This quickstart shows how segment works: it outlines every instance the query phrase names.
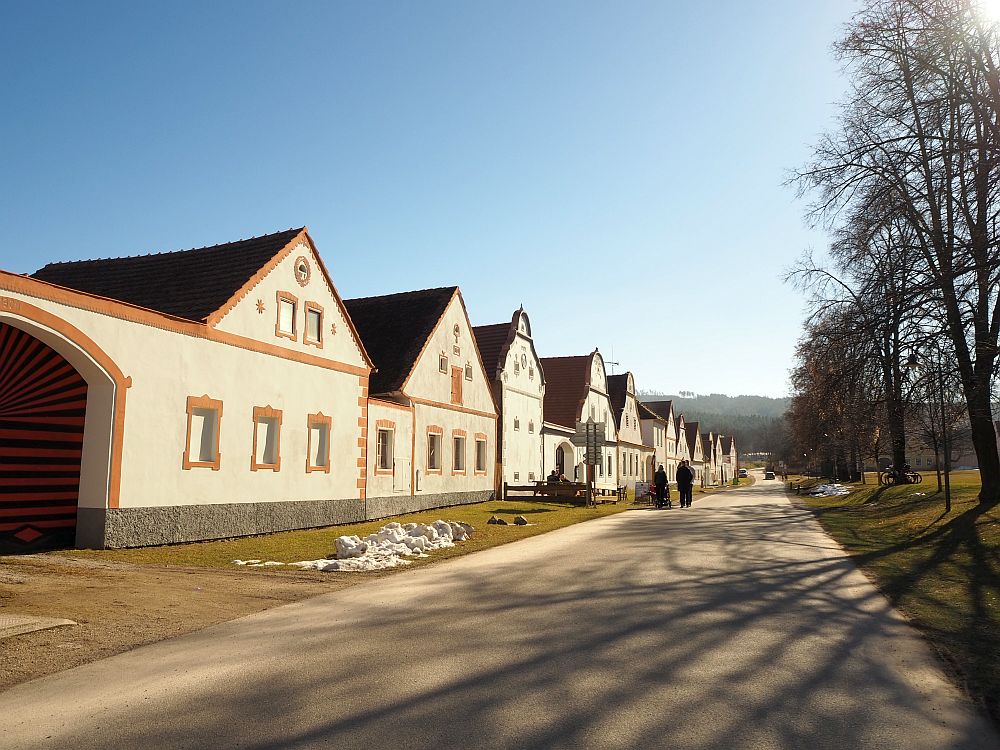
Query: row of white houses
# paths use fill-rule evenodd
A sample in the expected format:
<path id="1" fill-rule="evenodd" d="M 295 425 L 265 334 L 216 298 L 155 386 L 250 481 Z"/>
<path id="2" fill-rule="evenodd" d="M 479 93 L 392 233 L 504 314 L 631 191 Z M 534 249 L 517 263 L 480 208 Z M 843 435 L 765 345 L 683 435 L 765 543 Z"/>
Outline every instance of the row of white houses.
<path id="1" fill-rule="evenodd" d="M 640 402 L 631 372 L 608 376 L 603 358 L 598 350 L 579 356 L 540 358 L 534 346 L 530 321 L 523 308 L 516 310 L 511 321 L 473 329 L 489 376 L 498 412 L 498 481 L 522 487 L 544 479 L 553 472 L 572 481 L 586 481 L 585 450 L 571 442 L 578 423 L 590 420 L 605 424 L 606 443 L 593 470 L 593 481 L 597 490 L 607 492 L 651 481 L 656 468 L 662 465 L 672 483 L 681 460 L 690 460 L 697 482 L 704 486 L 731 482 L 738 468 L 738 454 L 733 437 L 701 432 L 699 422 L 686 423 L 683 414 L 675 414 L 672 401 Z"/>
<path id="2" fill-rule="evenodd" d="M 600 354 L 539 360 L 533 346 L 529 318 L 519 309 L 508 323 L 474 329 L 457 286 L 357 299 L 342 299 L 305 228 L 204 248 L 131 257 L 48 264 L 29 276 L 0 271 L 0 552 L 49 546 L 124 547 L 219 538 L 349 522 L 490 499 L 502 482 L 529 483 L 553 470 L 581 479 L 582 453 L 568 441 L 578 420 L 606 421 L 609 440 L 595 477 L 600 490 L 651 477 L 654 464 L 663 463 L 672 477 L 679 459 L 690 457 L 703 483 L 729 481 L 737 459 L 733 440 L 702 433 L 665 403 L 639 404 L 631 374 L 608 377 Z"/>

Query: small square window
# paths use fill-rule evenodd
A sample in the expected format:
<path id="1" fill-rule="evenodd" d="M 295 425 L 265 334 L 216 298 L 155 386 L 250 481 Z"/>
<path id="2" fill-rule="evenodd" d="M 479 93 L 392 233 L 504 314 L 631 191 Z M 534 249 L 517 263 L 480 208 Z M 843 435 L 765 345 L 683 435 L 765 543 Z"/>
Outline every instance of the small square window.
<path id="1" fill-rule="evenodd" d="M 304 343 L 322 346 L 323 317 L 323 309 L 317 305 L 307 302 L 306 305 L 306 325 Z"/>
<path id="2" fill-rule="evenodd" d="M 254 429 L 253 442 L 253 453 L 251 463 L 251 470 L 268 469 L 275 471 L 280 470 L 280 441 L 281 411 L 266 407 L 254 407 L 253 412 Z"/>
<path id="3" fill-rule="evenodd" d="M 428 433 L 427 466 L 427 470 L 440 472 L 442 467 L 441 453 L 442 451 L 442 435 L 439 433 Z"/>
<path id="4" fill-rule="evenodd" d="M 289 338 L 295 340 L 297 336 L 296 324 L 297 298 L 287 293 L 279 292 L 277 296 L 277 319 L 275 329 L 275 335 L 280 337 Z"/>
<path id="5" fill-rule="evenodd" d="M 376 466 L 381 471 L 391 472 L 393 469 L 393 443 L 394 431 L 390 429 L 384 429 L 380 428 L 377 431 L 376 454 Z"/>
<path id="6" fill-rule="evenodd" d="M 439 356 L 439 372 L 446 374 L 448 373 L 448 357 L 443 354 Z"/>
<path id="7" fill-rule="evenodd" d="M 535 480 L 535 476 L 534 472 L 529 472 L 529 481 L 533 481 Z"/>
<path id="8" fill-rule="evenodd" d="M 519 480 L 519 472 L 514 472 L 514 479 L 515 481 Z"/>
<path id="9" fill-rule="evenodd" d="M 486 457 L 487 441 L 484 439 L 476 439 L 476 457 L 475 472 L 486 473 L 487 468 L 486 467 L 487 455 Z"/>
<path id="10" fill-rule="evenodd" d="M 529 421 L 529 427 L 528 429 L 529 433 L 534 433 L 534 426 L 533 421 Z"/>
<path id="11" fill-rule="evenodd" d="M 464 376 L 466 381 L 472 381 L 473 377 L 473 370 L 471 364 L 465 364 L 465 372 Z"/>
<path id="12" fill-rule="evenodd" d="M 529 367 L 529 379 L 532 379 L 533 381 L 534 375 L 534 371 L 533 367 Z"/>
<path id="13" fill-rule="evenodd" d="M 222 402 L 210 398 L 206 395 L 201 397 L 187 397 L 187 442 L 183 456 L 182 466 L 185 470 L 193 468 L 210 468 L 217 471 L 220 467 L 220 455 L 219 451 Z"/>
<path id="14" fill-rule="evenodd" d="M 307 449 L 306 472 L 310 473 L 316 471 L 330 473 L 330 435 L 332 419 L 320 413 L 308 415 L 307 422 Z"/>
<path id="15" fill-rule="evenodd" d="M 516 416 L 514 420 L 513 428 L 515 431 L 519 431 L 519 420 Z"/>

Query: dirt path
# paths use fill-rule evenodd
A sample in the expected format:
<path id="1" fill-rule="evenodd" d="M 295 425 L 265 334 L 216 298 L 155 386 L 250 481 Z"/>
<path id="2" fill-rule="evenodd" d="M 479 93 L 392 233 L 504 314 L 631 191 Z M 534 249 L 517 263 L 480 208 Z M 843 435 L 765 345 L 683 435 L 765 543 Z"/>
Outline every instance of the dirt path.
<path id="1" fill-rule="evenodd" d="M 305 572 L 277 572 L 262 570 L 225 571 L 101 562 L 48 555 L 0 557 L 0 613 L 69 618 L 79 625 L 35 632 L 0 640 L 0 691 L 15 684 L 258 611 L 354 585 L 379 575 L 347 576 Z"/>

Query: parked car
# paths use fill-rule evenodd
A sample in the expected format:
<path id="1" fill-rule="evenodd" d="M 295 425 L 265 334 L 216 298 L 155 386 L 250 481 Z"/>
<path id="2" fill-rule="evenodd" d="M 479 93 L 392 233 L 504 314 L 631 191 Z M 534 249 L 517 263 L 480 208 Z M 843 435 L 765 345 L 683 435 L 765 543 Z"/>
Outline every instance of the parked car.
<path id="1" fill-rule="evenodd" d="M 765 471 L 764 478 L 766 480 L 774 480 L 775 478 L 775 473 L 772 471 Z"/>
<path id="2" fill-rule="evenodd" d="M 748 473 L 746 469 L 739 469 L 738 472 L 738 477 L 741 478 L 746 478 L 748 477 Z"/>

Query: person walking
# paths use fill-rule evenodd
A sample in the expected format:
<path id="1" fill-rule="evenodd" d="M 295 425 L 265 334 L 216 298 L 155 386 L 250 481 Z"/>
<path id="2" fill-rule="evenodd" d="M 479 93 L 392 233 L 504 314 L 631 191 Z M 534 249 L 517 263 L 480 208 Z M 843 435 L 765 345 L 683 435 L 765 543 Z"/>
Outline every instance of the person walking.
<path id="1" fill-rule="evenodd" d="M 662 463 L 654 475 L 654 484 L 656 495 L 656 508 L 670 508 L 671 504 L 669 496 L 669 488 L 667 476 Z"/>
<path id="2" fill-rule="evenodd" d="M 691 507 L 692 502 L 694 474 L 692 470 L 689 466 L 687 460 L 683 460 L 678 467 L 675 478 L 677 483 L 678 491 L 682 508 Z"/>

